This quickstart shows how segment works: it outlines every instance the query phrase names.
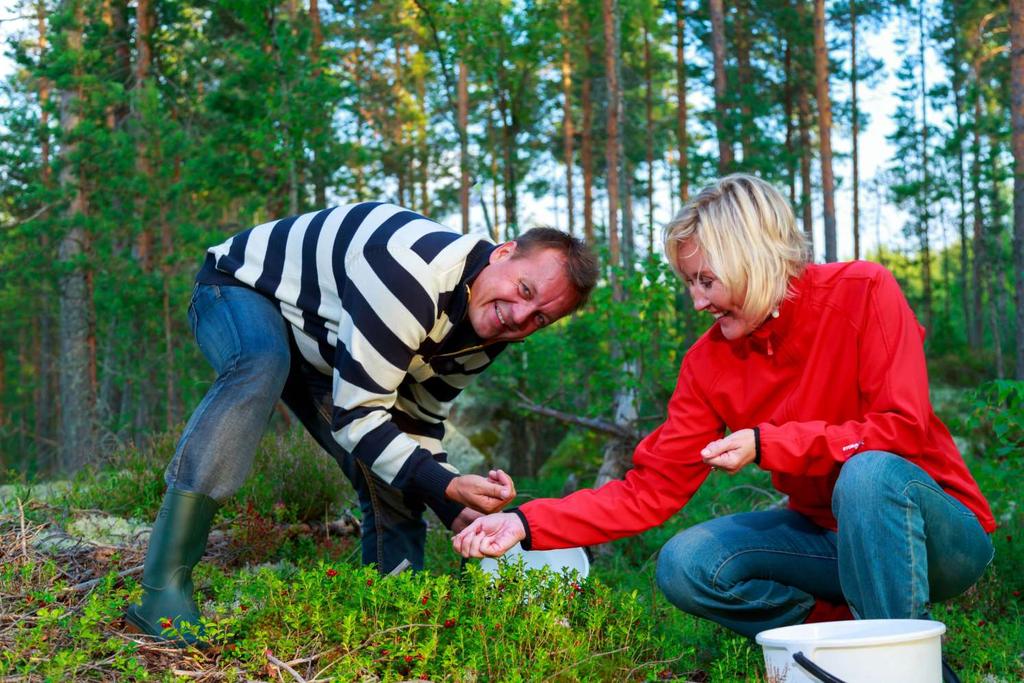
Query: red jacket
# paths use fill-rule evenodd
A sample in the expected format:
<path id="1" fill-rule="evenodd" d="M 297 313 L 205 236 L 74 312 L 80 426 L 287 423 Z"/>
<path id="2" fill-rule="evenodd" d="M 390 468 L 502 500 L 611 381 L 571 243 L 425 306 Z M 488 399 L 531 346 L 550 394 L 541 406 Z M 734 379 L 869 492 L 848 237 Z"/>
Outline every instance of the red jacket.
<path id="1" fill-rule="evenodd" d="M 864 450 L 883 450 L 900 454 L 926 470 L 944 490 L 972 510 L 988 533 L 996 527 L 991 511 L 946 428 L 931 409 L 923 344 L 924 333 L 891 273 L 870 261 L 808 266 L 792 284 L 795 295 L 783 302 L 778 318 L 771 318 L 747 338 L 730 342 L 722 336 L 717 323 L 686 352 L 665 422 L 640 442 L 634 453 L 634 467 L 627 475 L 596 490 L 581 490 L 563 499 L 537 499 L 519 508 L 527 526 L 526 544 L 535 549 L 594 544 L 632 535 L 662 523 L 685 505 L 710 472 L 698 452 L 729 429 L 760 427 L 761 467 L 771 473 L 774 487 L 789 496 L 789 506 L 824 528 L 837 528 L 831 509 L 832 490 L 844 461 Z"/>

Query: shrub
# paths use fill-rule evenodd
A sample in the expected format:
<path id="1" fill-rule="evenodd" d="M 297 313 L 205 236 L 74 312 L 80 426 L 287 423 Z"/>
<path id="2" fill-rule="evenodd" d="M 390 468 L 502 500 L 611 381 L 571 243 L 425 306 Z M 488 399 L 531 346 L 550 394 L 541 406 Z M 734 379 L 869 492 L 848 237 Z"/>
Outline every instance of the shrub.
<path id="1" fill-rule="evenodd" d="M 972 439 L 983 454 L 1005 457 L 1018 453 L 1024 448 L 1024 381 L 1004 380 L 996 380 L 982 385 L 973 394 L 971 408 L 966 422 L 971 432 Z"/>

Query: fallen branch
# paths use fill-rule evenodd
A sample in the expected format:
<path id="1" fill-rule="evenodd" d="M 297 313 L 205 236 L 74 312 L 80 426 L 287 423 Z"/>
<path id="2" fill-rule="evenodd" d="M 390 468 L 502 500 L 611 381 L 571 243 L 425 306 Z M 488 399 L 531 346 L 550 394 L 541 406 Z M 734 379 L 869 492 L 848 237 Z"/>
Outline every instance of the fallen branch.
<path id="1" fill-rule="evenodd" d="M 599 657 L 615 654 L 629 649 L 628 645 L 615 650 L 593 654 L 578 661 L 562 669 L 545 679 L 546 681 L 555 680 L 562 674 L 586 662 Z"/>
<path id="2" fill-rule="evenodd" d="M 268 650 L 266 650 L 265 654 L 269 662 L 275 666 L 286 671 L 299 683 L 306 683 L 308 682 L 290 666 L 286 663 L 277 658 Z"/>
<path id="3" fill-rule="evenodd" d="M 20 527 L 20 537 L 22 556 L 27 559 L 28 557 L 24 510 L 21 498 L 19 497 L 17 501 L 19 511 Z"/>
<path id="4" fill-rule="evenodd" d="M 630 680 L 634 673 L 644 668 L 661 665 L 671 664 L 681 659 L 690 653 L 685 653 L 670 659 L 652 661 L 643 663 L 629 671 L 629 673 L 625 676 L 624 680 Z"/>
<path id="5" fill-rule="evenodd" d="M 641 439 L 642 435 L 628 427 L 595 418 L 587 418 L 567 413 L 535 403 L 521 392 L 516 392 L 520 400 L 518 406 L 537 414 L 553 418 L 566 423 L 580 426 L 635 443 Z"/>
<path id="6" fill-rule="evenodd" d="M 90 590 L 101 582 L 104 577 L 99 577 L 71 586 L 65 588 L 64 591 L 70 591 L 81 592 Z M 117 577 L 121 578 L 143 572 L 144 565 L 139 565 L 117 573 Z"/>

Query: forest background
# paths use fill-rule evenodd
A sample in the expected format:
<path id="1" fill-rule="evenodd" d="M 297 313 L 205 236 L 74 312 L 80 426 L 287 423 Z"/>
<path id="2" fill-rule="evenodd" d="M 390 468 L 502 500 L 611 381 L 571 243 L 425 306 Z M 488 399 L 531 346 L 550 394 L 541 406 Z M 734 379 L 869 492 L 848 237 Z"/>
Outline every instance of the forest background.
<path id="1" fill-rule="evenodd" d="M 516 420 L 505 441 L 516 473 L 533 475 L 565 434 L 558 417 L 611 436 L 605 460 L 610 477 L 627 465 L 632 437 L 657 423 L 682 353 L 710 322 L 693 312 L 658 255 L 661 220 L 704 183 L 731 170 L 757 173 L 787 192 L 820 260 L 837 260 L 839 238 L 853 249 L 843 257 L 876 259 L 895 272 L 928 334 L 926 346 L 936 381 L 965 385 L 1024 374 L 1022 173 L 1024 56 L 1009 49 L 1023 19 L 1004 2 L 739 0 L 454 2 L 402 0 L 376 2 L 141 0 L 18 1 L 7 10 L 13 71 L 3 83 L 0 113 L 0 468 L 30 473 L 74 472 L 124 443 L 137 443 L 180 424 L 211 379 L 191 338 L 184 313 L 192 281 L 206 247 L 264 220 L 350 201 L 391 200 L 460 229 L 506 239 L 518 233 L 532 207 L 554 202 L 556 223 L 602 249 L 605 278 L 587 311 L 508 354 L 479 392 L 492 417 Z M 871 177 L 860 177 L 862 131 L 885 124 L 891 155 Z M 892 121 L 873 120 L 874 88 L 883 76 L 897 79 Z M 862 36 L 885 31 L 893 42 L 867 54 Z M 837 238 L 836 194 L 849 199 L 844 233 Z M 837 158 L 851 172 L 836 180 Z"/>
<path id="2" fill-rule="evenodd" d="M 683 353 L 713 320 L 695 311 L 659 254 L 660 227 L 696 189 L 725 173 L 744 170 L 770 180 L 788 196 L 820 262 L 862 257 L 892 269 L 923 325 L 935 406 L 955 434 L 999 520 L 995 559 L 979 588 L 933 613 L 949 627 L 944 652 L 969 680 L 1018 680 L 1024 669 L 1019 501 L 1024 415 L 1024 0 L 471 0 L 62 0 L 13 0 L 0 11 L 8 61 L 0 88 L 0 485 L 0 630 L 0 674 L 18 680 L 281 676 L 277 653 L 306 678 L 397 680 L 420 674 L 442 680 L 522 680 L 525 661 L 534 677 L 555 680 L 750 680 L 762 674 L 751 644 L 677 611 L 658 596 L 651 574 L 658 547 L 679 529 L 722 513 L 783 504 L 761 471 L 707 481 L 692 503 L 664 526 L 602 550 L 585 590 L 503 579 L 504 596 L 471 571 L 461 576 L 444 532 L 431 533 L 428 572 L 378 581 L 360 568 L 349 514 L 356 506 L 346 483 L 282 408 L 274 416 L 249 483 L 219 514 L 218 534 L 197 577 L 214 651 L 173 657 L 126 635 L 118 618 L 139 593 L 140 529 L 125 539 L 55 546 L 47 539 L 94 515 L 151 521 L 162 496 L 161 470 L 188 415 L 214 378 L 191 338 L 184 310 L 205 248 L 262 221 L 351 201 L 392 200 L 460 230 L 508 240 L 540 217 L 591 242 L 601 253 L 602 279 L 587 308 L 509 350 L 457 403 L 452 421 L 486 460 L 511 471 L 524 495 L 551 495 L 623 475 L 637 439 L 662 419 Z M 66 480 L 55 500 L 38 481 Z"/>

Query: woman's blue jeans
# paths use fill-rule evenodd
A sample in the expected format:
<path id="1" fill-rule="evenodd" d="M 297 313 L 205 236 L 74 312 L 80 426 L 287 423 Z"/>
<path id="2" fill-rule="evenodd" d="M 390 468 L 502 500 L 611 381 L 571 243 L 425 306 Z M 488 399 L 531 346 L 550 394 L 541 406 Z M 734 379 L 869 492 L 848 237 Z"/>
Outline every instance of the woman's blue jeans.
<path id="1" fill-rule="evenodd" d="M 927 618 L 927 603 L 958 596 L 978 580 L 994 555 L 991 542 L 972 511 L 942 490 L 926 472 L 908 460 L 888 452 L 869 451 L 854 456 L 842 466 L 833 494 L 832 509 L 838 523 L 838 533 L 819 527 L 792 509 L 734 514 L 699 524 L 674 536 L 659 553 L 657 583 L 670 602 L 686 612 L 706 618 L 750 638 L 765 629 L 804 622 L 818 597 L 833 603 L 847 602 L 857 618 Z"/>
<path id="2" fill-rule="evenodd" d="M 381 572 L 388 572 L 406 558 L 414 568 L 422 568 L 425 541 L 424 502 L 387 485 L 336 443 L 331 432 L 332 378 L 319 372 L 303 359 L 291 340 L 287 324 L 276 304 L 248 287 L 197 284 L 189 309 L 189 318 L 199 347 L 218 375 L 187 424 L 164 478 L 169 487 L 204 494 L 223 502 L 240 488 L 250 471 L 259 442 L 278 398 L 283 400 L 319 444 L 334 457 L 356 489 L 362 511 L 362 555 L 364 563 L 376 563 Z"/>

